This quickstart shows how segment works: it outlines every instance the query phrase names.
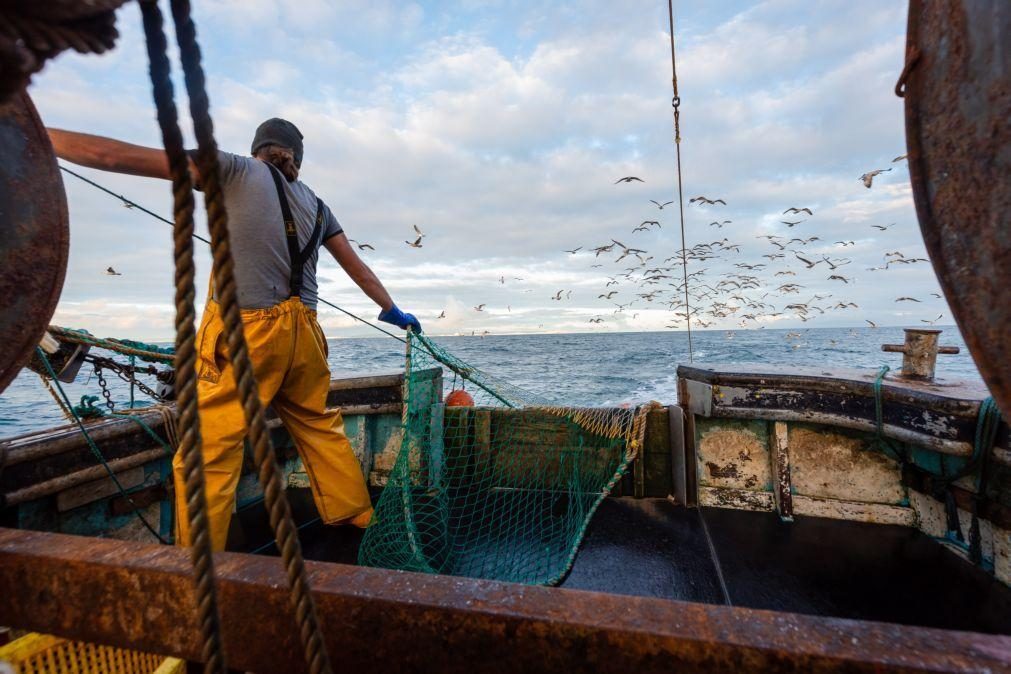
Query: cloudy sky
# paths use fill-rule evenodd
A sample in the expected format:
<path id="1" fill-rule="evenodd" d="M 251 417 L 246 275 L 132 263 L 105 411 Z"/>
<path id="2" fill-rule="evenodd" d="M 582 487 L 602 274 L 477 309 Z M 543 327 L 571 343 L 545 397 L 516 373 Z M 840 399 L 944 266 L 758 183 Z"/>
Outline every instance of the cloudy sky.
<path id="1" fill-rule="evenodd" d="M 271 115 L 292 119 L 306 135 L 303 177 L 331 206 L 350 237 L 376 247 L 363 253 L 403 309 L 416 313 L 433 334 L 683 329 L 675 259 L 681 244 L 676 203 L 659 210 L 650 202 L 676 199 L 666 3 L 654 0 L 395 2 L 355 0 L 217 0 L 194 3 L 219 145 L 244 154 L 257 123 Z M 761 2 L 675 1 L 687 246 L 721 240 L 740 246 L 714 259 L 688 261 L 694 318 L 714 328 L 879 325 L 918 325 L 948 312 L 929 264 L 892 264 L 883 270 L 885 251 L 924 258 L 904 161 L 891 162 L 905 151 L 902 104 L 891 91 L 902 65 L 906 4 L 873 0 L 772 0 Z M 169 228 L 68 177 L 72 235 L 70 267 L 55 322 L 107 335 L 169 339 L 172 331 L 172 275 Z M 46 124 L 159 145 L 138 11 L 133 3 L 120 11 L 120 47 L 106 57 L 63 55 L 37 77 L 31 91 Z M 90 177 L 167 216 L 171 212 L 168 183 L 81 170 Z M 378 311 L 328 258 L 320 262 L 321 296 L 371 319 Z M 338 313 L 321 307 L 321 321 L 331 337 L 374 334 Z M 589 250 L 614 240 L 649 252 L 617 262 L 619 247 L 596 258 Z M 739 294 L 730 284 L 710 293 L 730 273 L 756 275 L 760 285 Z M 762 258 L 779 251 L 762 235 L 819 239 L 791 245 L 780 259 Z M 726 206 L 686 205 L 696 194 L 726 200 Z M 810 207 L 815 215 L 788 219 L 781 213 L 790 206 Z M 407 247 L 415 223 L 426 232 L 422 249 Z M 886 169 L 867 190 L 858 177 L 878 168 Z M 201 252 L 199 284 L 206 284 L 210 256 Z M 672 277 L 643 285 L 647 268 Z M 805 313 L 784 307 L 796 302 L 820 306 Z M 791 250 L 810 260 L 835 260 L 808 268 Z M 631 232 L 643 220 L 659 221 L 646 232 Z M 635 175 L 645 182 L 614 184 L 618 178 Z M 795 292 L 776 290 L 787 281 L 802 286 Z M 122 276 L 101 274 L 111 264 Z M 832 309 L 852 301 L 859 309 Z M 767 265 L 747 271 L 735 264 Z M 781 220 L 805 220 L 789 228 Z"/>

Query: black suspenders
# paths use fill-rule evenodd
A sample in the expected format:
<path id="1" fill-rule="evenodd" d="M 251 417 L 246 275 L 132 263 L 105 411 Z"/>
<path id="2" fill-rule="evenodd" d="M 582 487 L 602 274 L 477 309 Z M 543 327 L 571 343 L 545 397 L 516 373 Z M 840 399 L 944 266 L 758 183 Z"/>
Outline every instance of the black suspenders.
<path id="1" fill-rule="evenodd" d="M 323 202 L 317 197 L 317 208 L 314 228 L 308 242 L 303 249 L 299 250 L 297 230 L 290 206 L 283 187 L 281 173 L 277 168 L 268 163 L 269 168 L 277 191 L 283 218 L 291 269 L 289 282 L 290 288 L 290 297 L 301 296 L 305 263 L 311 255 L 318 247 L 322 229 L 323 213 Z"/>

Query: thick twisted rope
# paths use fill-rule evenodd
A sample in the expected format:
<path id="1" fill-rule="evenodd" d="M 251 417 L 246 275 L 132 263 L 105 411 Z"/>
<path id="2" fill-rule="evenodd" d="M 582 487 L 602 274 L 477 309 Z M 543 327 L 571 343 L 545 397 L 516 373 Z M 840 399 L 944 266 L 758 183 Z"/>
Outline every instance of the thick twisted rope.
<path id="1" fill-rule="evenodd" d="M 47 60 L 69 48 L 81 53 L 102 53 L 113 47 L 118 36 L 115 26 L 115 9 L 127 0 L 92 0 L 85 2 L 74 0 L 49 0 L 42 2 L 27 0 L 6 0 L 0 8 L 0 101 L 22 89 L 28 84 L 31 75 L 41 70 Z"/>
<path id="2" fill-rule="evenodd" d="M 174 236 L 176 321 L 175 361 L 178 426 L 181 431 L 178 448 L 184 466 L 186 502 L 191 534 L 191 548 L 205 671 L 209 674 L 224 674 L 227 670 L 220 630 L 220 618 L 214 580 L 213 558 L 206 498 L 203 459 L 200 440 L 196 374 L 195 321 L 195 273 L 192 242 L 194 203 L 188 160 L 183 144 L 174 97 L 161 11 L 155 1 L 146 0 L 141 3 L 155 103 L 172 179 L 175 221 Z"/>
<path id="3" fill-rule="evenodd" d="M 234 276 L 233 260 L 228 237 L 227 219 L 219 173 L 217 149 L 195 27 L 190 15 L 189 0 L 172 0 L 171 6 L 198 148 L 198 161 L 212 243 L 213 273 L 227 339 L 228 351 L 240 400 L 246 419 L 249 439 L 273 530 L 288 577 L 301 640 L 309 670 L 314 674 L 328 673 L 332 671 L 322 635 L 294 522 L 277 466 L 244 335 Z"/>
<path id="4" fill-rule="evenodd" d="M 155 351 L 156 347 L 144 344 L 142 348 L 133 345 L 143 343 L 126 340 L 119 340 L 108 338 L 98 338 L 78 330 L 51 325 L 46 330 L 63 342 L 74 343 L 94 346 L 126 355 L 135 356 L 150 362 L 173 363 L 174 359 L 173 354 L 163 350 Z"/>

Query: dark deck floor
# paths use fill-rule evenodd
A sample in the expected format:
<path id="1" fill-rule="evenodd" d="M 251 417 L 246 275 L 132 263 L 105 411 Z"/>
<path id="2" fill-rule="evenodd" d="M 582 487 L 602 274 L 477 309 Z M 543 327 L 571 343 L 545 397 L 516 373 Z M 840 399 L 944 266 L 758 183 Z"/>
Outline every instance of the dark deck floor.
<path id="1" fill-rule="evenodd" d="M 808 517 L 784 524 L 775 514 L 715 509 L 685 509 L 662 499 L 621 499 L 607 499 L 597 511 L 573 568 L 562 587 L 718 604 L 726 603 L 701 519 L 705 518 L 731 603 L 738 606 L 983 632 L 1011 634 L 1011 590 L 918 531 L 898 526 L 876 525 Z M 311 559 L 354 564 L 362 532 L 350 527 L 324 527 L 317 525 L 303 528 L 304 553 Z"/>

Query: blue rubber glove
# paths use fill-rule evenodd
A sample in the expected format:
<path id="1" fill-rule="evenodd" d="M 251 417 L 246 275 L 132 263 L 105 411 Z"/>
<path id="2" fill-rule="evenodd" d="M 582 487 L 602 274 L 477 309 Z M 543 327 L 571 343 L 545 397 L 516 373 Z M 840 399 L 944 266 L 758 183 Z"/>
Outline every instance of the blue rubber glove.
<path id="1" fill-rule="evenodd" d="M 378 317 L 378 320 L 394 325 L 405 330 L 410 326 L 415 333 L 423 333 L 422 328 L 420 323 L 414 315 L 402 311 L 394 304 L 389 310 L 381 312 Z"/>

